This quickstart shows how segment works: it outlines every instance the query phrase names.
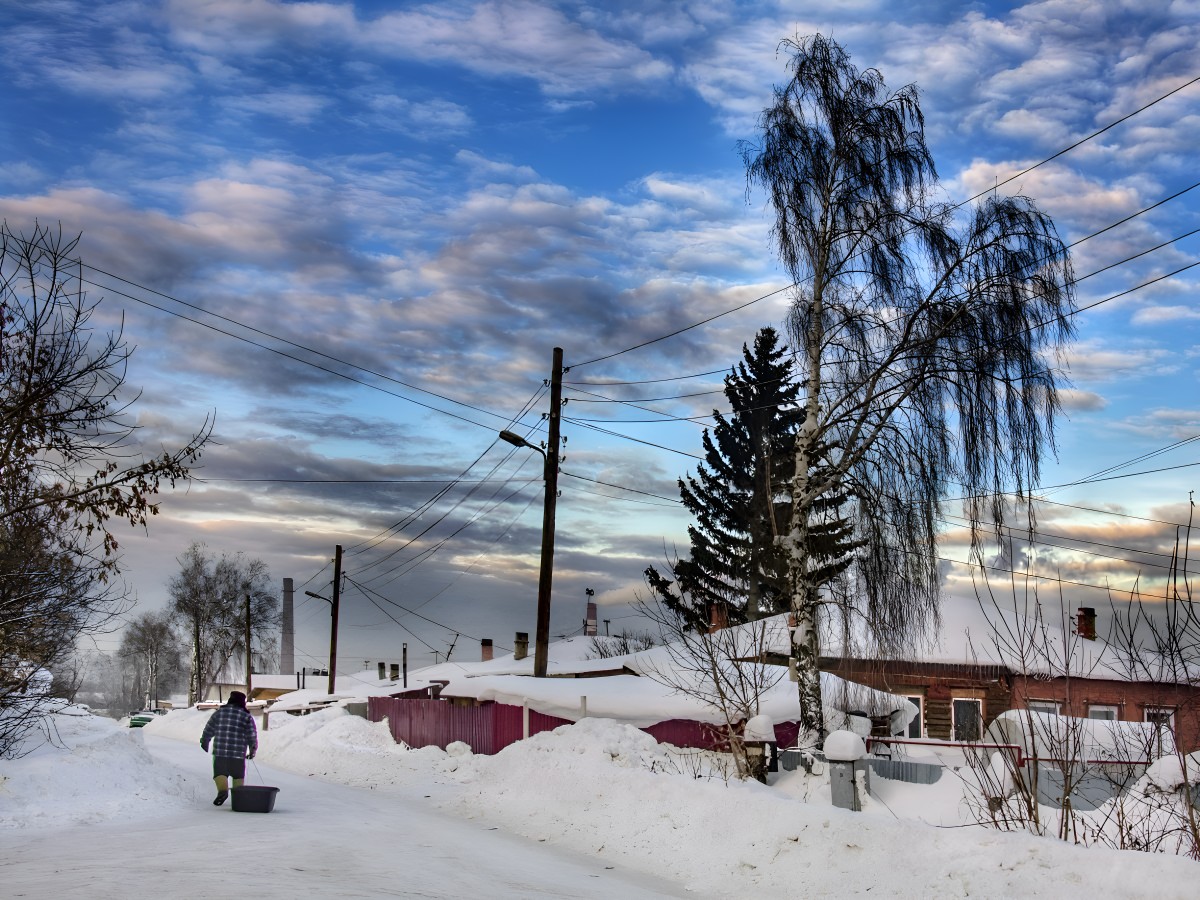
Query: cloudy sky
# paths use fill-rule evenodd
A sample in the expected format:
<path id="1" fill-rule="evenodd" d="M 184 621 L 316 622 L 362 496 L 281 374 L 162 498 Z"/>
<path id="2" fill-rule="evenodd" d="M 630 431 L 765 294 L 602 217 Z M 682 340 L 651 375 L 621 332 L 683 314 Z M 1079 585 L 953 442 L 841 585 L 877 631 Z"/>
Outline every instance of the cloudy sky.
<path id="1" fill-rule="evenodd" d="M 1200 206 L 1195 149 L 1200 143 L 1200 5 L 1193 2 L 880 3 L 450 0 L 434 3 L 197 0 L 0 2 L 0 213 L 16 231 L 42 220 L 79 233 L 89 289 L 137 348 L 128 375 L 146 449 L 177 445 L 214 414 L 216 441 L 203 456 L 202 482 L 167 496 L 149 534 L 124 537 L 126 576 L 143 611 L 162 605 L 176 558 L 192 540 L 261 558 L 300 589 L 327 593 L 334 545 L 347 548 L 339 668 L 398 658 L 402 640 L 416 662 L 448 649 L 474 659 L 482 636 L 509 647 L 514 630 L 533 632 L 541 513 L 540 455 L 495 441 L 506 426 L 537 437 L 554 346 L 563 347 L 568 381 L 552 634 L 576 631 L 590 587 L 614 630 L 624 625 L 644 567 L 685 544 L 676 480 L 696 463 L 703 421 L 632 421 L 705 415 L 723 404 L 719 379 L 758 328 L 783 322 L 787 281 L 768 244 L 769 214 L 760 195 L 748 194 L 737 142 L 755 139 L 756 119 L 785 73 L 778 41 L 819 31 L 843 42 L 858 66 L 880 68 L 891 87 L 917 83 L 945 198 L 957 203 L 993 186 L 1032 197 L 1074 243 L 1080 312 L 1057 462 L 1046 469 L 1036 570 L 1067 579 L 1067 602 L 1107 606 L 1102 584 L 1123 588 L 1158 577 L 1200 471 L 1198 275 Z M 298 595 L 297 665 L 319 665 L 328 649 L 328 607 Z M 947 564 L 947 619 L 975 606 L 968 569 Z M 944 558 L 966 557 L 950 518 Z M 630 348 L 758 300 L 667 340 Z"/>

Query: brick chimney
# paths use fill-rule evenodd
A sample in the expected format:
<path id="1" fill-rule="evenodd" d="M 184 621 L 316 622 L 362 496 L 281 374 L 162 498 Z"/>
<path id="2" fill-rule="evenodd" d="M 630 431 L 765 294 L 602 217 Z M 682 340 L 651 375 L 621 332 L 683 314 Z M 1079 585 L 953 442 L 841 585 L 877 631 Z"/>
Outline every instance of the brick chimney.
<path id="1" fill-rule="evenodd" d="M 481 660 L 486 662 L 493 660 L 493 640 L 489 638 L 481 639 Z"/>
<path id="2" fill-rule="evenodd" d="M 1096 612 L 1094 608 L 1088 607 L 1082 607 L 1077 610 L 1076 633 L 1081 638 L 1093 641 L 1097 639 L 1096 628 Z"/>
<path id="3" fill-rule="evenodd" d="M 514 660 L 523 660 L 528 656 L 529 638 L 528 633 L 524 632 L 516 632 L 514 646 Z"/>

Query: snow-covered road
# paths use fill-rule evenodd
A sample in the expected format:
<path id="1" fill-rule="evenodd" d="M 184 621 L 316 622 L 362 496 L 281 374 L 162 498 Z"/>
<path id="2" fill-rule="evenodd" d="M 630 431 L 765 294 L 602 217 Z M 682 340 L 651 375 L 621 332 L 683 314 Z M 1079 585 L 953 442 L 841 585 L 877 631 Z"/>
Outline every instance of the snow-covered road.
<path id="1" fill-rule="evenodd" d="M 145 744 L 157 760 L 176 768 L 196 794 L 193 807 L 150 810 L 139 820 L 122 817 L 85 825 L 4 832 L 0 837 L 0 894 L 7 898 L 187 898 L 234 895 L 252 898 L 339 898 L 405 896 L 437 898 L 508 897 L 648 898 L 694 896 L 673 883 L 635 872 L 624 872 L 557 847 L 516 837 L 480 824 L 421 808 L 421 798 L 334 784 L 259 765 L 262 781 L 281 788 L 274 811 L 266 815 L 237 813 L 210 805 L 213 792 L 207 756 L 194 744 L 145 734 Z M 258 781 L 252 766 L 249 783 Z"/>

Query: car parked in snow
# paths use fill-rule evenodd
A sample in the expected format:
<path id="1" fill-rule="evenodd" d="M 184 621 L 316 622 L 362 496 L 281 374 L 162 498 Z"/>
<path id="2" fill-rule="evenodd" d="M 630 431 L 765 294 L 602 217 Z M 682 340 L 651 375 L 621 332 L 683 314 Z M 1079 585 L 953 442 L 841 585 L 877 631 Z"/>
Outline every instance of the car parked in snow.
<path id="1" fill-rule="evenodd" d="M 155 710 L 143 710 L 131 713 L 129 717 L 129 727 L 133 728 L 142 727 L 154 720 L 156 716 L 165 715 L 168 710 L 160 709 Z"/>

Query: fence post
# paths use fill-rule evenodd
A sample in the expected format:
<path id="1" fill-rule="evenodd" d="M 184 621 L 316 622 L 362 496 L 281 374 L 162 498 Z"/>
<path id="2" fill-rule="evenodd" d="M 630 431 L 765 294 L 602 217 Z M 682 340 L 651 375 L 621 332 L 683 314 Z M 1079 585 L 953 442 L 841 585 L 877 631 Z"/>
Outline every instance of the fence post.
<path id="1" fill-rule="evenodd" d="M 581 698 L 581 718 L 587 718 L 588 715 L 587 710 L 587 696 L 583 695 Z"/>
<path id="2" fill-rule="evenodd" d="M 522 726 L 524 739 L 528 739 L 530 735 L 529 704 L 528 698 L 524 698 L 523 703 Z"/>

